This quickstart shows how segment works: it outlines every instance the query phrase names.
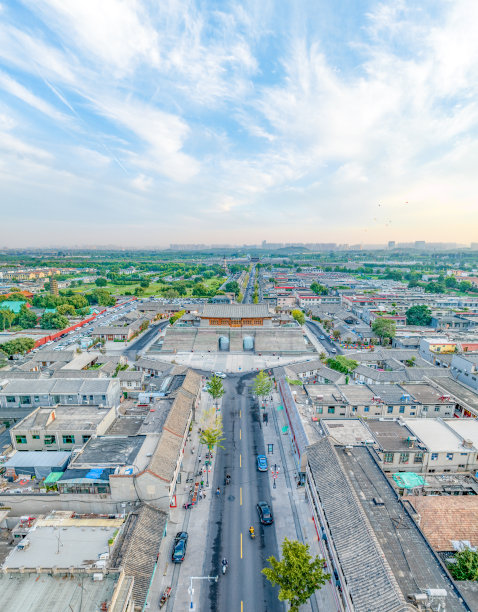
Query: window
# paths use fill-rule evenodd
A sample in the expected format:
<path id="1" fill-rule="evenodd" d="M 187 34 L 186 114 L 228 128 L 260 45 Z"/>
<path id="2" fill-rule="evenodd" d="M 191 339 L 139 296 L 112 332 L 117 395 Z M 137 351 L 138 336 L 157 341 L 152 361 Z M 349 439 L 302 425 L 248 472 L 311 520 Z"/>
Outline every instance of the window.
<path id="1" fill-rule="evenodd" d="M 106 402 L 106 395 L 102 395 L 101 398 L 102 402 Z"/>
<path id="2" fill-rule="evenodd" d="M 40 402 L 40 399 L 38 395 L 35 395 L 34 398 L 34 402 L 36 403 Z"/>
<path id="3" fill-rule="evenodd" d="M 458 468 L 463 469 L 465 469 L 465 464 L 460 464 L 459 463 Z"/>
<path id="4" fill-rule="evenodd" d="M 387 463 L 393 463 L 394 455 L 394 453 L 388 452 L 384 454 L 384 462 Z"/>
<path id="5" fill-rule="evenodd" d="M 68 401 L 71 402 L 75 401 L 74 400 L 74 397 L 71 395 L 68 396 Z"/>
<path id="6" fill-rule="evenodd" d="M 75 443 L 75 439 L 74 435 L 69 434 L 65 434 L 64 436 L 63 434 L 63 444 L 73 444 Z"/>
<path id="7" fill-rule="evenodd" d="M 418 452 L 414 454 L 414 463 L 417 464 L 423 463 L 423 452 Z"/>
<path id="8" fill-rule="evenodd" d="M 56 443 L 56 436 L 54 435 L 45 435 L 44 440 L 44 444 L 47 445 L 51 445 Z"/>
<path id="9" fill-rule="evenodd" d="M 354 412 L 354 414 L 357 410 L 357 406 L 352 406 L 352 412 Z"/>
<path id="10" fill-rule="evenodd" d="M 432 453 L 431 456 L 431 460 L 433 461 L 438 459 L 438 453 Z"/>
<path id="11" fill-rule="evenodd" d="M 428 472 L 430 473 L 434 473 L 435 471 L 435 469 L 429 469 Z"/>
<path id="12" fill-rule="evenodd" d="M 6 396 L 6 402 L 9 403 L 15 403 L 16 399 L 15 400 L 15 396 Z"/>
<path id="13" fill-rule="evenodd" d="M 438 405 L 436 405 L 434 410 L 436 411 L 434 412 L 439 412 L 440 410 L 440 406 Z"/>
<path id="14" fill-rule="evenodd" d="M 454 456 L 454 454 L 452 453 L 447 453 L 446 457 L 448 458 L 446 459 L 452 461 Z"/>
<path id="15" fill-rule="evenodd" d="M 409 460 L 409 453 L 407 452 L 402 452 L 401 454 L 400 452 L 400 457 L 399 462 L 403 464 L 408 464 Z"/>
<path id="16" fill-rule="evenodd" d="M 399 413 L 402 414 L 405 412 L 405 406 L 400 406 L 399 409 Z"/>
<path id="17" fill-rule="evenodd" d="M 428 412 L 428 406 L 423 406 L 423 412 Z"/>
<path id="18" fill-rule="evenodd" d="M 369 406 L 364 406 L 364 412 L 369 412 L 370 408 Z"/>
<path id="19" fill-rule="evenodd" d="M 83 443 L 85 443 L 90 439 L 90 435 L 83 435 L 82 438 Z"/>
<path id="20" fill-rule="evenodd" d="M 29 396 L 20 396 L 20 403 L 23 404 L 31 404 L 31 397 Z"/>
<path id="21" fill-rule="evenodd" d="M 319 407 L 317 407 L 317 412 L 318 414 L 322 414 L 323 412 L 323 407 L 321 406 Z"/>
<path id="22" fill-rule="evenodd" d="M 41 437 L 37 434 L 32 434 L 32 439 L 37 440 L 41 439 L 39 438 Z"/>
<path id="23" fill-rule="evenodd" d="M 335 412 L 335 407 L 331 406 L 329 406 L 328 409 L 328 414 L 334 414 Z"/>
<path id="24" fill-rule="evenodd" d="M 387 409 L 387 413 L 389 414 L 393 413 L 393 406 L 388 406 Z"/>
<path id="25" fill-rule="evenodd" d="M 27 443 L 27 439 L 25 435 L 16 435 L 16 443 L 19 444 L 25 444 Z"/>

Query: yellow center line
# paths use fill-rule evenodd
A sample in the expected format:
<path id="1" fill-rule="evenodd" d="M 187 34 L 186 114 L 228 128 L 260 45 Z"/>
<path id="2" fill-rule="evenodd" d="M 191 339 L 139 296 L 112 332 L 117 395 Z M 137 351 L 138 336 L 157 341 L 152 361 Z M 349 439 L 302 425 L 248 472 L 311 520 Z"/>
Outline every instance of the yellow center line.
<path id="1" fill-rule="evenodd" d="M 241 599 L 241 612 L 243 612 L 243 602 Z"/>
<path id="2" fill-rule="evenodd" d="M 240 557 L 242 560 L 243 556 L 243 550 L 242 541 L 243 543 L 242 532 L 240 535 Z"/>
<path id="3" fill-rule="evenodd" d="M 242 467 L 242 456 L 240 453 L 240 467 Z"/>
<path id="4" fill-rule="evenodd" d="M 240 418 L 242 418 L 242 410 L 240 410 Z"/>
<path id="5" fill-rule="evenodd" d="M 242 507 L 242 487 L 240 487 L 240 504 Z"/>
<path id="6" fill-rule="evenodd" d="M 242 431 L 240 428 L 240 441 L 242 438 Z"/>

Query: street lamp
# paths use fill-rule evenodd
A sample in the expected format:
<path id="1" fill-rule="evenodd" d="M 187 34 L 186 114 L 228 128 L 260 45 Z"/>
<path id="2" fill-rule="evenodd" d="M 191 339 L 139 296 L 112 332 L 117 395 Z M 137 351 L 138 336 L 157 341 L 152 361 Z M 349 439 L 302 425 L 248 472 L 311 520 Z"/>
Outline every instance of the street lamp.
<path id="1" fill-rule="evenodd" d="M 275 490 L 276 486 L 276 480 L 278 476 L 280 470 L 279 466 L 276 465 L 278 464 L 274 464 L 274 467 L 271 467 L 271 471 L 273 479 L 273 487 Z"/>

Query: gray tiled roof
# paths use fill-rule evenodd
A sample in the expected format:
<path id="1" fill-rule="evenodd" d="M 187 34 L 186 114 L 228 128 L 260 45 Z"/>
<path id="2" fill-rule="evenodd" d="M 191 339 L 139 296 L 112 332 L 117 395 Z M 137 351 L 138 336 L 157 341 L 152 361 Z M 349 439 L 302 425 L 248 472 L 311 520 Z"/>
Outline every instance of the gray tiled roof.
<path id="1" fill-rule="evenodd" d="M 405 612 L 407 607 L 381 551 L 364 514 L 341 468 L 334 450 L 328 439 L 324 438 L 308 448 L 307 454 L 309 465 L 345 579 L 351 595 L 355 612 L 370 612 L 376 610 L 382 612 Z"/>
<path id="2" fill-rule="evenodd" d="M 212 317 L 225 318 L 229 317 L 238 318 L 271 317 L 272 316 L 267 305 L 259 304 L 205 304 L 201 317 Z"/>

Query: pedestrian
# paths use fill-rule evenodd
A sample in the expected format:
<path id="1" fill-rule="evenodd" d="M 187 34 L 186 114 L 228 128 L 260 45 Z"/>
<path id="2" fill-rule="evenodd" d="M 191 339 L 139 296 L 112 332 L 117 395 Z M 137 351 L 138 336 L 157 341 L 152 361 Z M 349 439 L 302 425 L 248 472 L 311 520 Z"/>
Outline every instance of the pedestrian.
<path id="1" fill-rule="evenodd" d="M 206 497 L 206 492 L 204 492 L 202 493 L 204 500 Z"/>
<path id="2" fill-rule="evenodd" d="M 201 500 L 203 497 L 202 493 L 203 492 L 199 491 L 199 499 Z"/>
<path id="3" fill-rule="evenodd" d="M 202 480 L 200 482 L 202 488 L 204 485 L 204 481 Z"/>
<path id="4" fill-rule="evenodd" d="M 216 491 L 216 495 L 219 496 L 221 491 L 220 490 L 219 486 Z"/>

